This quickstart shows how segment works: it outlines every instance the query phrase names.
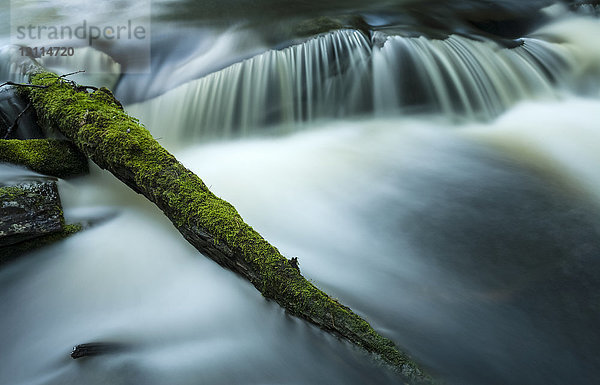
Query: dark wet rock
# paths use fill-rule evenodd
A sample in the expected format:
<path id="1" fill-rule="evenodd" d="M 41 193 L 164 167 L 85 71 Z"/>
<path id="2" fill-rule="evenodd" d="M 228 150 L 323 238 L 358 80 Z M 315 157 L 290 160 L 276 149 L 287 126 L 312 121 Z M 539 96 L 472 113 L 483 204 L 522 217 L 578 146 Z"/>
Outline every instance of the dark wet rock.
<path id="1" fill-rule="evenodd" d="M 318 34 L 340 29 L 346 28 L 360 30 L 368 36 L 371 28 L 360 15 L 343 15 L 342 16 L 330 17 L 325 16 L 303 20 L 296 24 L 294 31 L 295 35 L 302 37 L 314 36 Z"/>
<path id="2" fill-rule="evenodd" d="M 27 103 L 17 95 L 16 88 L 6 88 L 0 89 L 0 138 L 4 137 L 17 118 L 27 107 Z M 42 138 L 43 134 L 41 129 L 37 124 L 35 114 L 33 110 L 29 108 L 19 119 L 18 124 L 9 136 L 9 138 L 21 139 Z"/>
<path id="3" fill-rule="evenodd" d="M 298 24 L 295 29 L 296 34 L 300 36 L 310 36 L 334 30 L 343 28 L 343 24 L 337 20 L 327 17 L 319 17 L 314 19 L 305 20 L 299 23 Z"/>
<path id="4" fill-rule="evenodd" d="M 29 240 L 15 244 L 3 247 L 0 247 L 0 266 L 10 262 L 34 250 L 50 245 L 78 232 L 85 228 L 89 227 L 89 224 L 84 223 L 82 224 L 67 224 L 61 231 Z"/>
<path id="5" fill-rule="evenodd" d="M 63 229 L 64 220 L 57 186 L 55 180 L 45 182 L 34 182 L 0 188 L 0 247 L 11 245 L 46 235 L 59 232 Z"/>
<path id="6" fill-rule="evenodd" d="M 61 204 L 55 179 L 47 177 L 37 177 L 33 179 L 26 179 L 17 184 L 6 185 L 6 181 L 0 181 L 0 267 L 36 249 L 52 244 L 78 232 L 92 225 L 93 221 L 69 224 L 65 223 Z"/>

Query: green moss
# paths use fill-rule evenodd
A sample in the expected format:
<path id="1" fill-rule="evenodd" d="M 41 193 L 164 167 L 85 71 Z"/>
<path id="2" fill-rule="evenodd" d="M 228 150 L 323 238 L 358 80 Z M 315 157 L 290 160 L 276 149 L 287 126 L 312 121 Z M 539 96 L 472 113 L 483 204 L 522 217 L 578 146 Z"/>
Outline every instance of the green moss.
<path id="1" fill-rule="evenodd" d="M 87 160 L 83 154 L 69 141 L 50 139 L 10 140 L 0 139 L 0 162 L 7 162 L 26 166 L 32 170 L 42 174 L 65 178 L 80 175 L 88 172 L 88 165 Z"/>
<path id="2" fill-rule="evenodd" d="M 159 207 L 190 242 L 210 258 L 244 276 L 267 298 L 273 299 L 289 311 L 314 323 L 326 330 L 334 332 L 371 352 L 377 353 L 388 363 L 396 367 L 404 374 L 415 379 L 426 378 L 412 361 L 404 354 L 398 351 L 391 341 L 379 335 L 366 321 L 307 281 L 275 247 L 270 244 L 245 222 L 232 205 L 214 195 L 200 178 L 187 169 L 162 147 L 137 120 L 127 115 L 109 93 L 99 90 L 89 94 L 49 73 L 42 73 L 31 77 L 32 84 L 47 85 L 48 89 L 28 88 L 22 90 L 31 100 L 42 125 L 60 131 L 75 143 L 77 147 L 101 167 L 106 168 L 134 190 L 144 195 Z"/>
<path id="3" fill-rule="evenodd" d="M 5 187 L 0 187 L 0 202 L 2 202 L 12 200 L 17 197 L 21 194 L 22 194 L 22 188 L 21 188 L 14 186 L 7 186 Z"/>

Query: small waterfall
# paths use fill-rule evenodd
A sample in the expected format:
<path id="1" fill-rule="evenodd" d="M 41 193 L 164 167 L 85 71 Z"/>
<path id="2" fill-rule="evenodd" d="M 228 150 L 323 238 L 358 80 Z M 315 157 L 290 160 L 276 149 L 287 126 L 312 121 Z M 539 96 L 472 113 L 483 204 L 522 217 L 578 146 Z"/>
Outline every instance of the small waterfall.
<path id="1" fill-rule="evenodd" d="M 374 38 L 384 42 L 382 46 L 373 50 L 375 112 L 380 113 L 392 113 L 400 110 L 415 109 L 430 112 L 441 112 L 448 116 L 463 116 L 476 119 L 486 119 L 496 116 L 519 100 L 542 94 L 552 94 L 556 82 L 562 80 L 570 64 L 559 46 L 539 40 L 526 38 L 520 46 L 510 49 L 501 48 L 490 40 L 477 41 L 453 34 L 444 40 L 432 40 L 422 37 L 383 36 L 382 32 L 376 32 Z"/>
<path id="2" fill-rule="evenodd" d="M 371 51 L 370 44 L 361 32 L 353 30 L 342 30 L 321 35 L 304 43 L 283 49 L 269 51 L 182 86 L 147 102 L 129 106 L 128 110 L 143 122 L 152 122 L 153 132 L 159 136 L 166 130 L 176 130 L 175 134 L 170 132 L 164 136 L 191 137 L 220 137 L 246 133 L 252 128 L 276 124 L 309 121 L 325 117 L 340 117 L 370 109 L 371 97 L 370 93 L 369 68 Z"/>
<path id="3" fill-rule="evenodd" d="M 29 79 L 29 73 L 41 67 L 36 60 L 28 56 L 23 56 L 18 46 L 12 46 L 8 46 L 0 47 L 0 83 L 7 81 L 11 81 L 19 83 L 27 83 Z M 0 91 L 0 138 L 6 134 L 8 129 L 23 112 L 26 108 L 27 102 L 17 96 L 16 87 L 2 87 Z M 38 138 L 43 136 L 41 131 L 35 121 L 35 115 L 30 111 L 21 116 L 18 128 L 12 132 L 9 138 L 25 139 L 28 138 Z"/>
<path id="4" fill-rule="evenodd" d="M 0 48 L 0 81 L 10 81 L 23 83 L 28 81 L 28 74 L 40 66 L 32 57 L 22 55 L 20 47 L 15 45 L 8 45 Z"/>
<path id="5" fill-rule="evenodd" d="M 181 86 L 154 99 L 129 106 L 128 111 L 148 124 L 155 135 L 169 140 L 242 136 L 253 132 L 255 128 L 280 124 L 287 125 L 323 118 L 335 118 L 369 114 L 386 115 L 411 112 L 441 113 L 452 119 L 463 118 L 484 120 L 493 118 L 518 101 L 543 96 L 554 96 L 560 85 L 572 85 L 570 76 L 576 67 L 574 53 L 562 44 L 535 38 L 524 38 L 516 48 L 504 48 L 494 41 L 481 38 L 476 40 L 456 35 L 440 40 L 417 37 L 391 36 L 379 31 L 372 34 L 374 49 L 361 32 L 350 30 L 328 32 L 304 43 L 278 51 L 272 50 Z"/>
<path id="6" fill-rule="evenodd" d="M 89 47 L 76 48 L 74 56 L 47 56 L 36 58 L 24 55 L 19 46 L 13 45 L 0 47 L 0 80 L 5 81 L 9 80 L 17 82 L 26 83 L 30 72 L 41 69 L 40 65 L 45 68 L 58 74 L 64 74 L 81 70 L 86 73 L 72 75 L 68 78 L 83 84 L 97 86 L 114 87 L 121 73 L 121 66 L 105 53 Z"/>
<path id="7" fill-rule="evenodd" d="M 542 27 L 535 32 L 533 37 L 546 41 L 559 43 L 565 50 L 573 62 L 570 87 L 577 93 L 594 97 L 600 97 L 600 45 L 597 40 L 590 37 L 600 35 L 600 18 L 585 17 L 577 16 L 571 16 L 560 19 L 556 22 Z"/>

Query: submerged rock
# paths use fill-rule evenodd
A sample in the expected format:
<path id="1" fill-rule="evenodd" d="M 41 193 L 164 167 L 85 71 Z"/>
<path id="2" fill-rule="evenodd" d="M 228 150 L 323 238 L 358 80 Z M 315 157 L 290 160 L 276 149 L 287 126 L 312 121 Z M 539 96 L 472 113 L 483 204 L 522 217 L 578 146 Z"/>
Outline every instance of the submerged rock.
<path id="1" fill-rule="evenodd" d="M 94 356 L 108 354 L 117 352 L 123 349 L 123 345 L 119 343 L 107 342 L 94 342 L 88 343 L 81 344 L 74 346 L 72 351 L 70 355 L 73 359 L 77 359 L 90 356 Z"/>

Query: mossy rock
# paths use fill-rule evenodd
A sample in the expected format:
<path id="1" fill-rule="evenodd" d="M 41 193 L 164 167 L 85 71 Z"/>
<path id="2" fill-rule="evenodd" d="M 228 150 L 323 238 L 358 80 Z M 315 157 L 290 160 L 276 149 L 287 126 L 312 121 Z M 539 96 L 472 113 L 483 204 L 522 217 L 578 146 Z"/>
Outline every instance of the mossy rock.
<path id="1" fill-rule="evenodd" d="M 63 230 L 64 219 L 56 182 L 50 181 L 41 183 L 35 182 L 6 187 L 0 187 L 0 247 L 6 246 L 53 233 Z"/>
<path id="2" fill-rule="evenodd" d="M 36 238 L 0 248 L 0 266 L 9 263 L 22 256 L 28 253 L 46 246 L 48 246 L 64 239 L 82 230 L 83 226 L 79 224 L 65 224 L 63 228 L 58 232 Z"/>

